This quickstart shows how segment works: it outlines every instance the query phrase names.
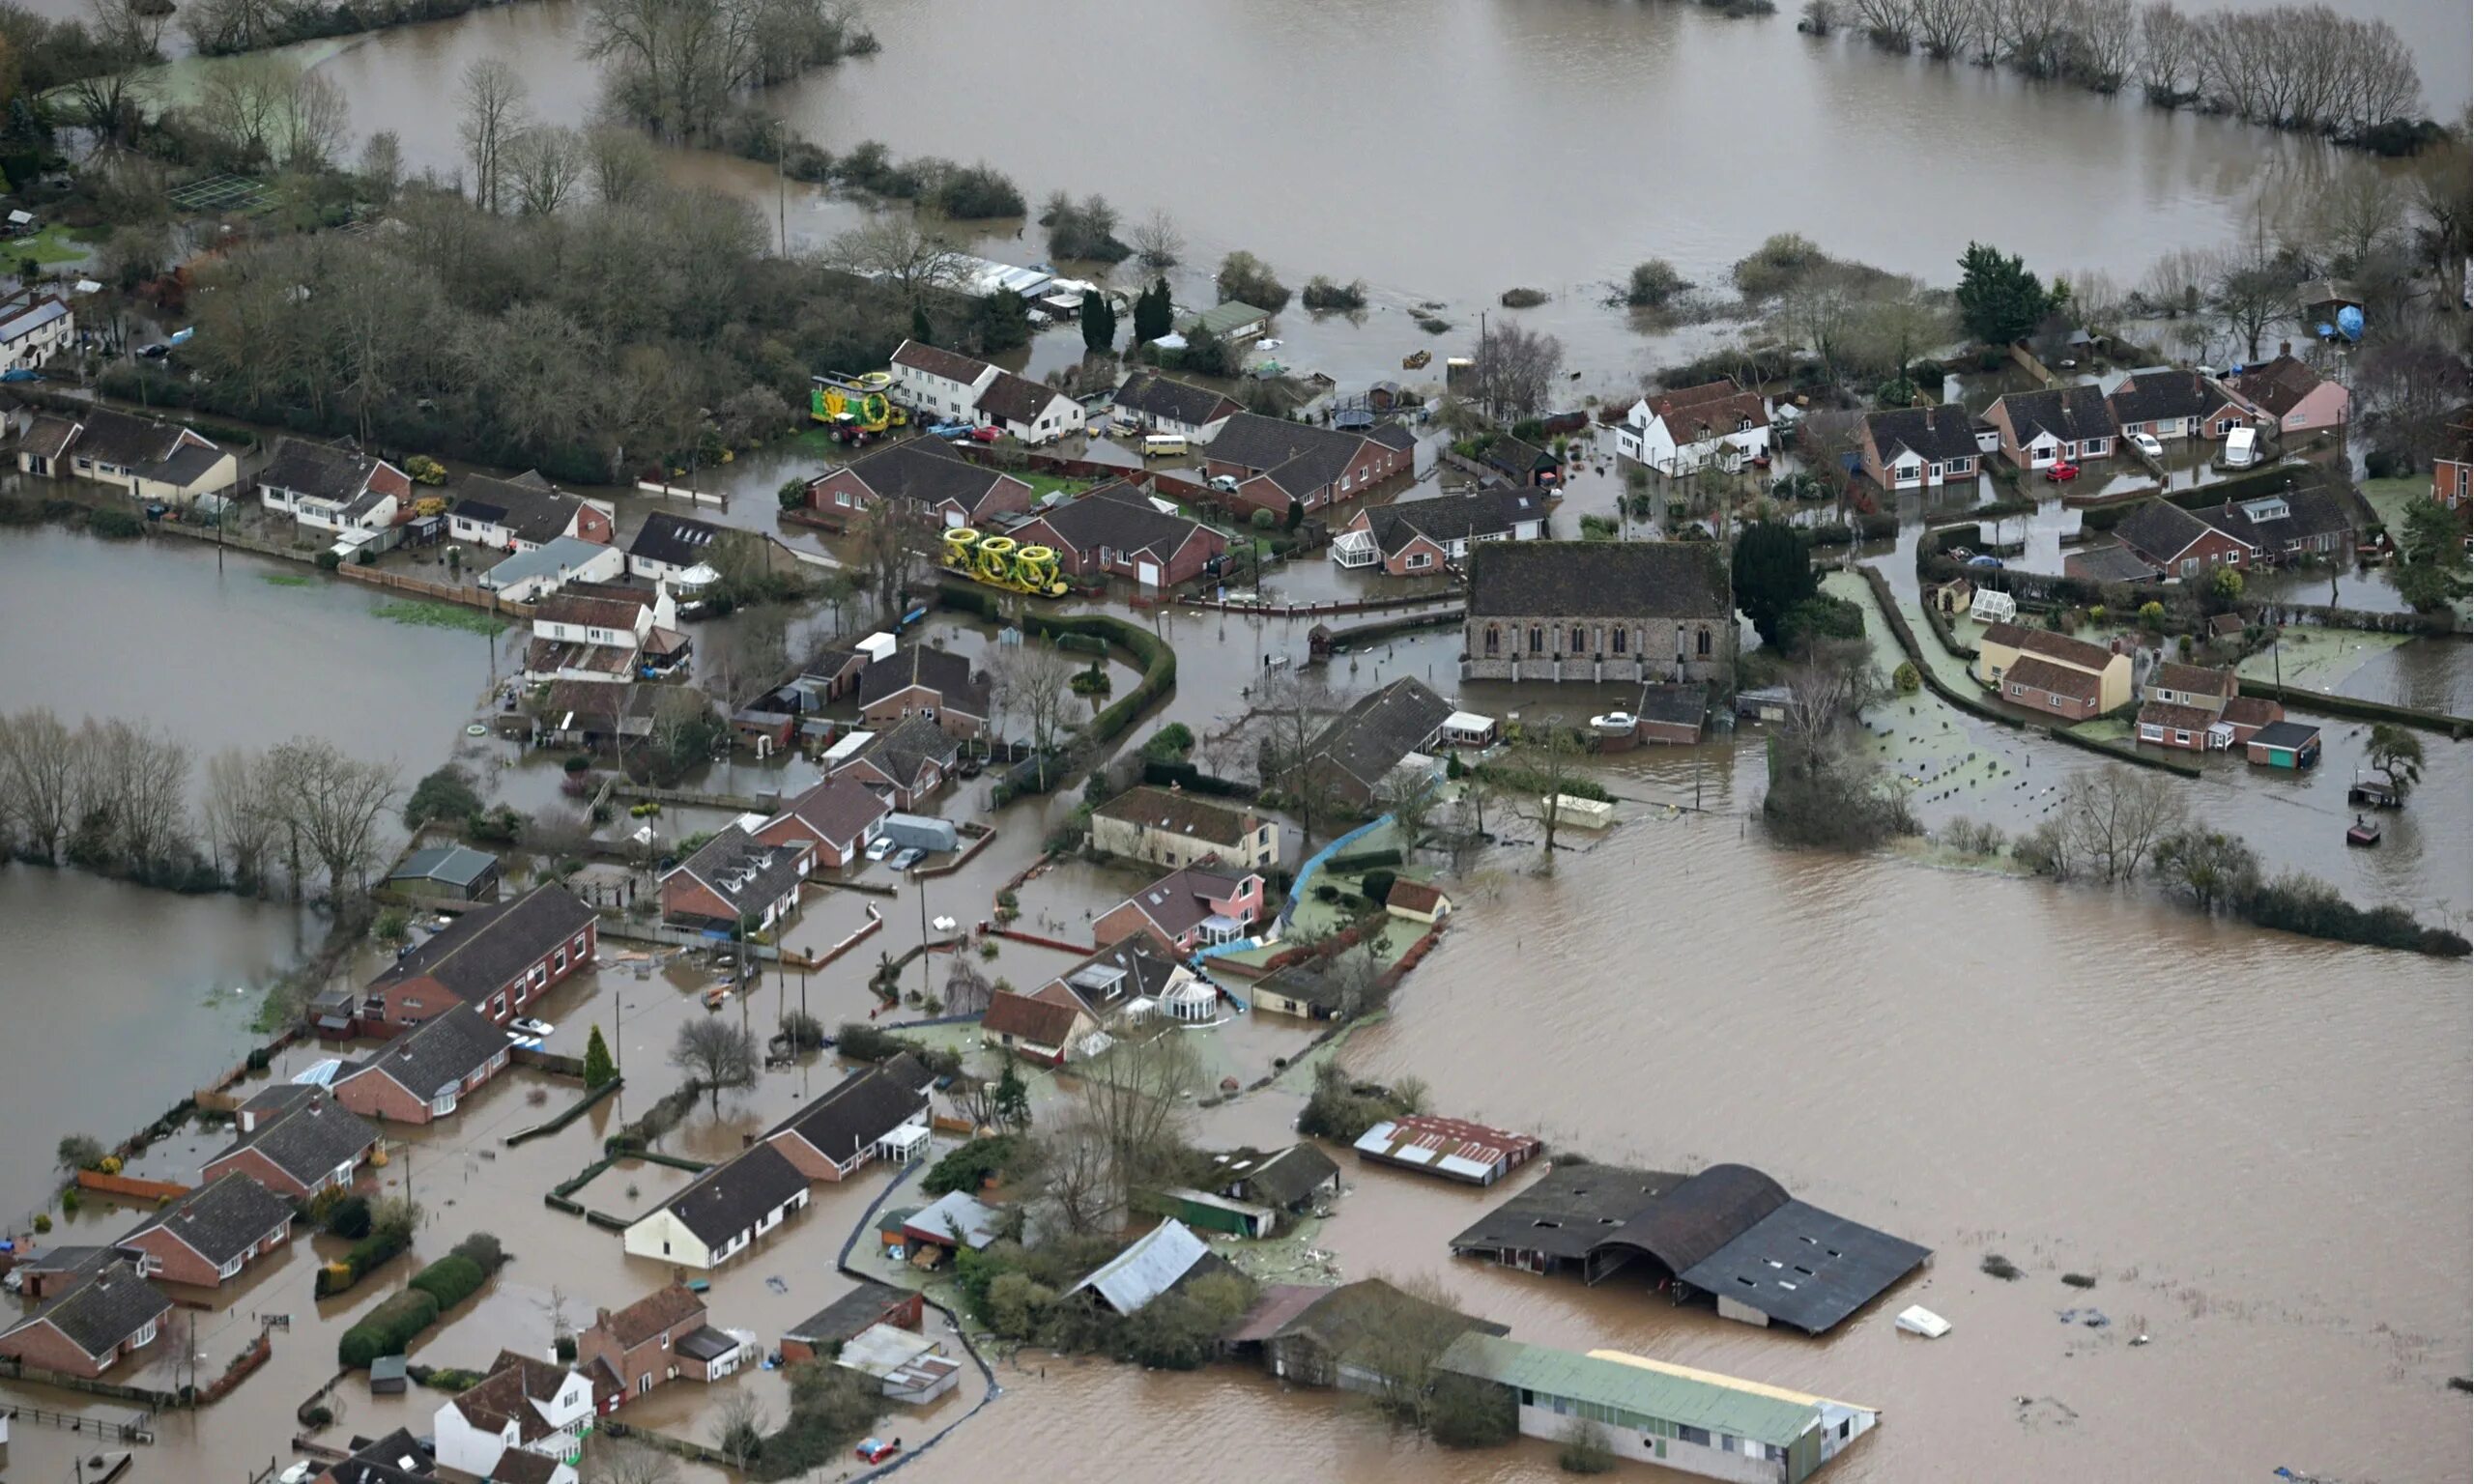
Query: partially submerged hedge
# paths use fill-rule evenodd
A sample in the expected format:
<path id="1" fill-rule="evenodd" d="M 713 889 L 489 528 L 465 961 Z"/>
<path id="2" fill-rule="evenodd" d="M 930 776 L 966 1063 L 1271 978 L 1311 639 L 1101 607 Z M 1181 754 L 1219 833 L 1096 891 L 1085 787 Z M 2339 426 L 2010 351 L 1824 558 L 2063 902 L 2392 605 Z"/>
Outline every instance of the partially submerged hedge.
<path id="1" fill-rule="evenodd" d="M 480 1288 L 488 1276 L 477 1264 L 462 1256 L 450 1255 L 430 1265 L 411 1280 L 410 1287 L 430 1295 L 442 1310 L 450 1308 Z"/>
<path id="2" fill-rule="evenodd" d="M 417 1288 L 410 1288 L 385 1300 L 341 1336 L 338 1345 L 338 1362 L 347 1369 L 366 1369 L 375 1358 L 405 1353 L 412 1341 L 436 1321 L 441 1309 L 436 1298 Z"/>

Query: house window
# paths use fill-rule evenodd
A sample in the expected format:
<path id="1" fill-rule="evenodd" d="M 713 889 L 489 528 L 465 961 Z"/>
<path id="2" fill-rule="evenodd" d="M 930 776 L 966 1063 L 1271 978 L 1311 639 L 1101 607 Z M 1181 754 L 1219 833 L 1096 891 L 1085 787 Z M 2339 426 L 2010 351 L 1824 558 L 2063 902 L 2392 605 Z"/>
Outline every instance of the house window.
<path id="1" fill-rule="evenodd" d="M 1493 657 L 1499 654 L 1499 628 L 1495 625 L 1490 623 L 1484 631 L 1483 649 L 1486 656 Z"/>
<path id="2" fill-rule="evenodd" d="M 1943 465 L 1939 461 L 1928 466 L 1928 473 L 1931 477 L 1938 478 L 1942 477 L 1944 471 Z"/>
<path id="3" fill-rule="evenodd" d="M 2014 698 L 2024 696 L 2025 692 L 2024 687 L 2014 682 L 2010 688 L 2010 693 Z"/>
<path id="4" fill-rule="evenodd" d="M 1569 652 L 1576 654 L 1582 651 L 1584 647 L 1584 628 L 1580 625 L 1576 624 L 1571 626 L 1569 636 Z"/>
<path id="5" fill-rule="evenodd" d="M 1430 553 L 1415 553 L 1406 558 L 1404 565 L 1409 570 L 1420 570 L 1428 567 L 1431 563 Z"/>
<path id="6" fill-rule="evenodd" d="M 553 969 L 557 972 L 564 972 L 567 966 L 567 950 L 562 946 L 554 954 L 553 962 Z"/>
<path id="7" fill-rule="evenodd" d="M 1618 655 L 1625 654 L 1627 643 L 1627 632 L 1620 626 L 1613 630 L 1611 638 L 1613 652 Z"/>
<path id="8" fill-rule="evenodd" d="M 1529 630 L 1529 651 L 1534 655 L 1543 653 L 1544 647 L 1542 627 L 1533 624 Z"/>
<path id="9" fill-rule="evenodd" d="M 2058 694 L 2048 694 L 2049 708 L 2058 710 L 2062 708 L 2063 699 Z"/>
<path id="10" fill-rule="evenodd" d="M 1696 651 L 1701 658 L 1709 658 L 1712 652 L 1712 637 L 1709 628 L 1705 627 L 1697 631 Z"/>
<path id="11" fill-rule="evenodd" d="M 2182 576 L 2188 577 L 2196 575 L 2201 562 L 2197 558 L 2184 558 L 2180 564 Z"/>

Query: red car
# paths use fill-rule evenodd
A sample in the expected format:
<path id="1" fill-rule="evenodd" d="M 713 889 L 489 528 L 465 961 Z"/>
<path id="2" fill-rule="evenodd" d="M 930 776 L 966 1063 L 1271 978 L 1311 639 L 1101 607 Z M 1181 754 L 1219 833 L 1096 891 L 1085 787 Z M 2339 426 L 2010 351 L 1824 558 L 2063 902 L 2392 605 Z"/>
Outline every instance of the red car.
<path id="1" fill-rule="evenodd" d="M 2076 479 L 2081 471 L 2078 466 L 2067 461 L 2057 461 L 2048 470 L 2048 478 L 2055 482 L 2066 482 Z"/>
<path id="2" fill-rule="evenodd" d="M 855 1456 L 865 1463 L 874 1464 L 881 1462 L 899 1451 L 899 1441 L 889 1442 L 874 1437 L 862 1439 L 854 1450 Z"/>
<path id="3" fill-rule="evenodd" d="M 985 443 L 992 443 L 1001 439 L 1003 435 L 1000 429 L 991 426 L 975 427 L 969 435 L 973 441 Z"/>

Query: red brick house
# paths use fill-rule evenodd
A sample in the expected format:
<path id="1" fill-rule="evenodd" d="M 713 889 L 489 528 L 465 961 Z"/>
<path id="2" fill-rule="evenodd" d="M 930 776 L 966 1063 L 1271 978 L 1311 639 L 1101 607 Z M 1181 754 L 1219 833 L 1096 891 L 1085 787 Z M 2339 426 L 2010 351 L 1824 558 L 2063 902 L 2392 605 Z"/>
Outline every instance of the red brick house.
<path id="1" fill-rule="evenodd" d="M 2029 392 L 2007 393 L 1996 401 L 1985 415 L 1997 432 L 2000 452 L 2017 468 L 2034 470 L 2049 469 L 2060 462 L 2079 462 L 2111 456 L 2119 433 L 2104 394 L 2094 385 L 2075 385 Z"/>
<path id="2" fill-rule="evenodd" d="M 980 1023 L 982 1040 L 1026 1061 L 1054 1068 L 1064 1065 L 1079 1033 L 1089 1029 L 1084 1013 L 1071 996 L 1029 995 L 1000 989 L 993 994 Z"/>
<path id="3" fill-rule="evenodd" d="M 117 1261 L 103 1265 L 83 1282 L 0 1331 L 0 1356 L 24 1365 L 95 1380 L 158 1339 L 161 1320 L 173 1307 L 171 1300 L 140 1277 L 135 1263 Z"/>
<path id="4" fill-rule="evenodd" d="M 1345 567 L 1378 562 L 1387 576 L 1403 577 L 1438 573 L 1449 563 L 1464 561 L 1475 543 L 1505 540 L 1529 541 L 1544 538 L 1548 491 L 1523 485 L 1515 488 L 1485 488 L 1357 510 L 1342 531 L 1343 541 L 1335 544 L 1335 558 Z"/>
<path id="5" fill-rule="evenodd" d="M 853 778 L 838 775 L 813 786 L 791 801 L 780 814 L 755 831 L 756 840 L 765 844 L 806 848 L 810 853 L 810 870 L 813 875 L 837 870 L 858 858 L 893 808 Z"/>
<path id="6" fill-rule="evenodd" d="M 245 1174 L 236 1172 L 217 1179 L 157 1213 L 115 1245 L 138 1260 L 140 1275 L 199 1287 L 216 1287 L 238 1276 L 248 1263 L 287 1245 L 294 1217 L 292 1205 Z"/>
<path id="7" fill-rule="evenodd" d="M 201 1178 L 209 1184 L 234 1172 L 245 1174 L 278 1195 L 304 1201 L 325 1188 L 348 1186 L 359 1167 L 380 1144 L 379 1129 L 319 1091 L 309 1091 L 245 1127 L 232 1148 L 205 1162 Z"/>
<path id="8" fill-rule="evenodd" d="M 942 785 L 959 759 L 959 744 L 935 723 L 915 714 L 887 730 L 869 733 L 859 747 L 835 767 L 835 777 L 848 775 L 886 797 L 896 809 L 909 811 Z"/>
<path id="9" fill-rule="evenodd" d="M 861 672 L 859 699 L 862 718 L 873 727 L 888 727 L 911 716 L 925 717 L 957 741 L 974 739 L 988 732 L 992 709 L 992 683 L 986 671 L 975 671 L 967 658 L 956 652 L 915 643 L 869 666 Z"/>
<path id="10" fill-rule="evenodd" d="M 387 1036 L 443 1013 L 459 1003 L 473 1005 L 487 1020 L 502 1026 L 569 976 L 593 962 L 597 941 L 597 914 L 561 886 L 547 883 L 512 902 L 472 907 L 366 985 L 358 1018 L 360 1035 Z"/>
<path id="11" fill-rule="evenodd" d="M 1117 576 L 1150 590 L 1201 579 L 1227 548 L 1227 537 L 1189 518 L 1161 511 L 1143 491 L 1119 480 L 1092 490 L 1073 501 L 1051 506 L 1012 534 L 1023 545 L 1044 545 L 1058 552 L 1060 568 L 1070 575 L 1087 578 Z"/>
<path id="12" fill-rule="evenodd" d="M 2211 729 L 2218 722 L 2217 714 L 2201 707 L 2160 701 L 2150 701 L 2143 705 L 2137 716 L 2137 739 L 2142 743 L 2197 752 L 2208 750 Z"/>
<path id="13" fill-rule="evenodd" d="M 2193 438 L 2220 441 L 2234 428 L 2252 426 L 2254 419 L 2248 407 L 2217 381 L 2195 371 L 2152 366 L 2130 372 L 2106 397 L 2121 435 L 2144 433 L 2162 441 Z"/>
<path id="14" fill-rule="evenodd" d="M 2259 553 L 2254 545 L 2168 501 L 2159 499 L 2144 502 L 2116 525 L 2114 531 L 2120 541 L 2156 569 L 2168 575 L 2190 580 L 2220 566 L 2249 567 Z"/>
<path id="15" fill-rule="evenodd" d="M 420 1023 L 361 1062 L 340 1071 L 330 1085 L 336 1101 L 352 1112 L 380 1120 L 420 1125 L 453 1114 L 462 1100 L 507 1068 L 511 1047 L 503 1032 L 470 1004 L 458 1002 L 446 1013 Z"/>
<path id="16" fill-rule="evenodd" d="M 815 854 L 804 843 L 768 844 L 733 823 L 660 878 L 662 920 L 670 926 L 735 933 L 744 922 L 753 921 L 758 930 L 769 929 L 794 916 Z"/>
<path id="17" fill-rule="evenodd" d="M 705 1327 L 707 1311 L 705 1299 L 681 1284 L 675 1283 L 620 1310 L 599 1309 L 594 1323 L 578 1333 L 576 1366 L 593 1380 L 605 1413 L 680 1375 L 691 1362 L 675 1349 L 678 1341 Z"/>
<path id="18" fill-rule="evenodd" d="M 782 1121 L 764 1135 L 764 1139 L 809 1181 L 840 1182 L 871 1163 L 881 1141 L 906 1127 L 927 1125 L 933 1074 L 913 1057 L 904 1053 L 853 1073 Z"/>
<path id="19" fill-rule="evenodd" d="M 1094 938 L 1101 944 L 1114 944 L 1139 933 L 1148 933 L 1165 947 L 1184 955 L 1203 946 L 1228 942 L 1243 936 L 1248 924 L 1262 914 L 1264 886 L 1261 876 L 1250 872 L 1238 874 L 1191 866 L 1165 876 L 1104 914 L 1094 924 Z"/>
<path id="20" fill-rule="evenodd" d="M 2345 385 L 2323 378 L 2310 366 L 2292 356 L 2290 342 L 2281 344 L 2279 356 L 2266 363 L 2228 378 L 2227 386 L 2253 407 L 2261 419 L 2288 435 L 2343 429 L 2350 417 L 2350 392 Z"/>
<path id="21" fill-rule="evenodd" d="M 2100 676 L 2034 656 L 2027 656 L 2010 666 L 2001 680 L 2001 694 L 2015 704 L 2048 712 L 2072 721 L 2086 720 L 2102 713 Z"/>
<path id="22" fill-rule="evenodd" d="M 906 1290 L 862 1278 L 852 1290 L 809 1318 L 785 1329 L 779 1349 L 785 1365 L 833 1356 L 848 1340 L 879 1323 L 917 1332 L 924 1322 L 924 1296 L 917 1290 Z"/>
<path id="23" fill-rule="evenodd" d="M 882 448 L 809 482 L 806 498 L 808 507 L 830 520 L 844 523 L 888 499 L 917 518 L 947 527 L 979 525 L 1002 513 L 1027 511 L 1032 503 L 1032 488 L 1020 478 L 968 461 L 938 438 L 916 438 Z"/>
<path id="24" fill-rule="evenodd" d="M 2431 498 L 2454 514 L 2461 528 L 2474 524 L 2474 406 L 2460 407 L 2449 418 L 2442 448 L 2433 461 Z"/>
<path id="25" fill-rule="evenodd" d="M 1863 473 L 1884 491 L 1932 487 L 1976 479 L 1986 441 L 1979 438 L 1977 420 L 1963 405 L 1953 403 L 1925 408 L 1910 408 L 1872 413 L 1863 417 L 1857 441 L 1857 452 Z"/>
<path id="26" fill-rule="evenodd" d="M 1391 424 L 1363 435 L 1247 413 L 1230 416 L 1205 451 L 1205 471 L 1210 476 L 1239 479 L 1238 491 L 1226 498 L 1232 507 L 1244 510 L 1267 509 L 1283 518 L 1293 503 L 1311 510 L 1363 495 L 1377 486 L 1415 471 L 1415 437 L 1405 429 Z"/>

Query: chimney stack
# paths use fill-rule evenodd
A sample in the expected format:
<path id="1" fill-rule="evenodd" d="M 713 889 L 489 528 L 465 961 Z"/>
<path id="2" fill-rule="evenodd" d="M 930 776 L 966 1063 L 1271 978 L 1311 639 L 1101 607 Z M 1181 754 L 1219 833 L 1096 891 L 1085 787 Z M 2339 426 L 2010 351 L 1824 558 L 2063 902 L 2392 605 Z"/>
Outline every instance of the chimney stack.
<path id="1" fill-rule="evenodd" d="M 2289 340 L 2280 341 L 2280 357 L 2289 357 L 2291 352 L 2291 344 Z"/>

